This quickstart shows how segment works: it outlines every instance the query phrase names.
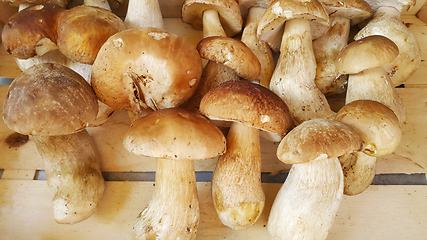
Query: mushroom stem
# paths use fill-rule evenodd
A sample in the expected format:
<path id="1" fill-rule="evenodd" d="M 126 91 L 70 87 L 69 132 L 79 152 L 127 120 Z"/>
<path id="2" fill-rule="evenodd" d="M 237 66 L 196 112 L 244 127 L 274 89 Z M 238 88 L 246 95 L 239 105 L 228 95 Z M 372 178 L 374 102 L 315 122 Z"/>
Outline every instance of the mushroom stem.
<path id="1" fill-rule="evenodd" d="M 358 152 L 349 154 L 339 157 L 342 166 L 344 177 L 344 194 L 350 196 L 359 194 L 366 190 L 371 184 L 375 176 L 376 172 L 376 168 L 377 158 L 367 155 L 362 152 Z"/>
<path id="2" fill-rule="evenodd" d="M 318 118 L 333 119 L 335 114 L 331 109 L 324 94 L 317 88 L 314 80 L 316 72 L 316 62 L 312 45 L 312 39 L 309 20 L 303 19 L 291 19 L 286 22 L 284 33 L 283 35 L 279 58 L 270 83 L 270 89 L 278 95 L 287 105 L 295 120 L 298 124 L 315 117 Z"/>
<path id="3" fill-rule="evenodd" d="M 204 38 L 214 36 L 226 36 L 226 34 L 220 22 L 219 15 L 219 14 L 216 10 L 210 9 L 208 9 L 203 12 L 203 36 Z"/>
<path id="4" fill-rule="evenodd" d="M 267 225 L 268 231 L 272 239 L 326 239 L 335 217 L 343 196 L 343 175 L 340 163 L 338 158 L 324 158 L 320 157 L 307 163 L 293 165 L 285 182 L 282 186 L 277 195 L 272 206 Z"/>
<path id="5" fill-rule="evenodd" d="M 215 208 L 222 223 L 231 228 L 237 230 L 242 230 L 246 229 L 255 223 L 263 211 L 265 203 L 265 196 L 261 184 L 261 150 L 258 129 L 233 121 L 227 136 L 227 150 L 225 154 L 220 156 L 213 174 L 212 183 L 212 194 Z"/>
<path id="6" fill-rule="evenodd" d="M 126 16 L 124 22 L 127 29 L 141 28 L 145 27 L 164 28 L 162 15 L 159 4 L 158 0 L 129 0 L 128 4 L 128 8 Z"/>
<path id="7" fill-rule="evenodd" d="M 199 220 L 199 206 L 194 165 L 192 160 L 173 160 L 165 158 L 156 158 L 156 168 L 155 191 L 148 205 L 139 215 L 133 228 L 132 239 L 195 239 Z"/>
<path id="8" fill-rule="evenodd" d="M 106 9 L 106 10 L 111 11 L 111 8 L 108 0 L 84 0 L 83 3 L 83 5 L 88 6 L 94 6 Z"/>
<path id="9" fill-rule="evenodd" d="M 55 195 L 53 199 L 54 218 L 58 223 L 73 224 L 84 220 L 91 216 L 95 211 L 104 191 L 105 185 L 100 168 L 100 161 L 91 137 L 87 131 L 85 130 L 76 133 L 67 135 L 53 136 L 48 136 L 34 135 L 33 137 L 38 151 L 44 161 L 48 185 L 53 191 Z"/>

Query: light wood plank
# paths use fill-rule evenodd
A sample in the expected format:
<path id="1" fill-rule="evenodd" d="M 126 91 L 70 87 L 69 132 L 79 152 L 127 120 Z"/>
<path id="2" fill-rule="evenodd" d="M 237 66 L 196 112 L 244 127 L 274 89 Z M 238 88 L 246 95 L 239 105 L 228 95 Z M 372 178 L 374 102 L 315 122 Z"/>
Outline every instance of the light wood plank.
<path id="1" fill-rule="evenodd" d="M 1 179 L 5 179 L 24 180 L 33 180 L 35 175 L 35 173 L 36 171 L 31 169 L 29 170 L 26 169 L 22 170 L 11 170 L 5 169 L 2 174 Z"/>
<path id="2" fill-rule="evenodd" d="M 97 239 L 130 239 L 130 233 L 134 220 L 141 210 L 148 204 L 154 189 L 153 182 L 107 182 L 105 194 L 97 211 L 93 216 L 83 222 L 73 225 L 64 225 L 56 224 L 53 219 L 51 206 L 52 194 L 45 181 L 38 181 L 0 180 L 0 230 L 2 240 L 29 239 L 56 239 L 67 240 L 84 239 L 88 240 Z M 427 192 L 427 186 L 372 186 L 362 194 L 350 197 L 346 196 L 343 200 L 330 233 L 327 239 L 332 240 L 344 239 L 349 240 L 357 239 L 374 240 L 404 239 L 419 240 L 425 239 L 426 233 L 427 209 L 425 199 Z M 198 230 L 197 239 L 209 240 L 220 239 L 268 239 L 268 234 L 265 226 L 268 218 L 268 214 L 275 196 L 282 184 L 263 184 L 266 195 L 266 206 L 263 214 L 255 225 L 245 231 L 234 231 L 221 224 L 213 207 L 209 183 L 198 183 L 201 215 L 201 220 Z"/>

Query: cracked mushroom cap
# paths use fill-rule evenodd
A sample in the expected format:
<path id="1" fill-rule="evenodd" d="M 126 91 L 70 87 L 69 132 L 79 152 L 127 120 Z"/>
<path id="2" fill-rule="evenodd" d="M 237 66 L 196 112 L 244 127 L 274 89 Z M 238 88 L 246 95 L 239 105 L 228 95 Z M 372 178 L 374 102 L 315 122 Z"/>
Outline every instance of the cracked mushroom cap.
<path id="1" fill-rule="evenodd" d="M 0 0 L 0 1 L 8 3 L 14 6 L 18 6 L 21 4 L 28 4 L 32 5 L 37 4 L 50 3 L 54 4 L 63 8 L 66 8 L 70 6 L 72 2 L 72 0 Z"/>
<path id="2" fill-rule="evenodd" d="M 372 15 L 372 10 L 370 5 L 364 0 L 338 0 L 340 1 L 334 0 L 319 0 L 324 6 L 326 10 L 330 17 L 336 16 L 346 18 L 351 20 L 352 25 L 356 24 L 368 18 Z"/>
<path id="3" fill-rule="evenodd" d="M 196 29 L 203 30 L 203 12 L 207 9 L 211 9 L 216 10 L 219 14 L 220 21 L 223 28 L 227 35 L 231 37 L 241 32 L 243 21 L 240 11 L 239 6 L 235 0 L 185 0 L 182 7 L 182 21 L 191 25 Z"/>
<path id="4" fill-rule="evenodd" d="M 130 29 L 116 33 L 107 40 L 101 48 L 93 65 L 91 82 L 98 99 L 116 110 L 125 108 L 137 114 L 141 109 L 150 108 L 154 110 L 179 106 L 191 97 L 197 87 L 203 68 L 202 61 L 196 47 L 181 37 L 162 29 L 152 28 L 141 28 L 137 29 Z"/>
<path id="5" fill-rule="evenodd" d="M 394 42 L 387 38 L 383 36 L 377 35 L 372 35 L 352 42 L 342 49 L 337 57 L 337 68 L 340 73 L 345 74 L 356 74 L 363 71 L 367 69 L 371 69 L 383 66 L 391 62 L 398 56 L 399 52 L 398 46 Z"/>
<path id="6" fill-rule="evenodd" d="M 226 140 L 222 132 L 209 120 L 203 116 L 185 109 L 177 108 L 170 108 L 156 111 L 149 114 L 136 120 L 129 129 L 124 138 L 124 145 L 127 150 L 135 154 L 158 158 L 168 158 L 176 160 L 184 159 L 187 160 L 201 160 L 215 157 L 224 153 L 226 148 Z"/>
<path id="7" fill-rule="evenodd" d="M 126 28 L 122 20 L 112 12 L 102 8 L 82 5 L 71 8 L 65 12 L 59 21 L 58 26 L 58 38 L 57 43 L 59 51 L 71 59 L 78 62 L 86 64 L 93 64 L 99 50 L 106 40 L 115 33 L 125 30 Z"/>
<path id="8" fill-rule="evenodd" d="M 400 143 L 402 137 L 402 133 L 398 118 L 390 108 L 379 102 L 370 100 L 357 100 L 347 104 L 338 111 L 335 120 L 342 122 L 350 126 L 358 132 L 365 142 L 363 152 L 368 155 L 377 157 L 390 154 L 396 150 Z"/>
<path id="9" fill-rule="evenodd" d="M 284 26 L 286 21 L 292 19 L 305 19 L 310 20 L 311 32 L 312 38 L 315 39 L 326 33 L 330 26 L 329 17 L 323 5 L 317 0 L 277 0 L 270 4 L 270 5 L 266 10 L 260 21 L 257 31 L 258 38 L 268 43 L 274 52 L 279 52 Z"/>
<path id="10" fill-rule="evenodd" d="M 251 81 L 257 79 L 261 71 L 261 66 L 259 61 L 257 57 L 247 45 L 241 41 L 233 38 L 217 36 L 203 38 L 197 45 L 197 49 L 199 52 L 201 57 L 205 59 L 219 63 L 221 63 L 234 71 L 238 75 L 244 79 Z"/>
<path id="11" fill-rule="evenodd" d="M 332 120 L 316 118 L 318 119 L 307 120 L 290 131 L 283 139 L 280 143 L 277 150 L 277 155 L 278 159 L 287 164 L 297 164 L 309 162 L 320 157 L 335 158 L 350 153 L 360 151 L 363 147 L 363 139 L 353 128 L 341 122 Z"/>
<path id="12" fill-rule="evenodd" d="M 36 56 L 42 47 L 50 46 L 51 47 L 56 48 L 57 34 L 57 25 L 60 18 L 66 9 L 50 3 L 46 3 L 44 4 L 40 4 L 29 7 L 18 12 L 11 16 L 5 25 L 2 34 L 2 41 L 7 52 L 20 59 L 27 59 Z"/>
<path id="13" fill-rule="evenodd" d="M 85 128 L 96 119 L 98 108 L 98 102 L 92 89 L 85 79 L 74 71 L 60 64 L 46 63 L 42 63 L 29 68 L 13 81 L 11 85 L 3 106 L 3 119 L 10 129 L 25 135 L 64 135 L 77 132 Z"/>
<path id="14" fill-rule="evenodd" d="M 239 122 L 245 125 L 257 128 L 275 135 L 275 139 L 280 139 L 293 128 L 293 121 L 287 105 L 275 94 L 270 90 L 260 85 L 243 80 L 237 80 L 235 81 L 227 81 L 215 87 L 205 94 L 201 101 L 199 111 L 211 120 L 220 121 Z"/>

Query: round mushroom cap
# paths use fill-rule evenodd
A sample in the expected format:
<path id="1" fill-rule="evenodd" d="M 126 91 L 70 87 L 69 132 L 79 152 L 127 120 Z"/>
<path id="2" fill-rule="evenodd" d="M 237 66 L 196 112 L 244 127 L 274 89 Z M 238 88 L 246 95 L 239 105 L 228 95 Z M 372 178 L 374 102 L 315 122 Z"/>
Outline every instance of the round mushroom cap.
<path id="1" fill-rule="evenodd" d="M 326 10 L 330 17 L 341 17 L 346 18 L 350 20 L 352 25 L 356 24 L 368 18 L 372 15 L 372 10 L 370 5 L 364 0 L 319 0 L 324 6 Z"/>
<path id="2" fill-rule="evenodd" d="M 132 125 L 127 132 L 124 139 L 124 147 L 129 151 L 135 154 L 159 158 L 167 158 L 177 160 L 201 160 L 215 157 L 224 153 L 226 149 L 226 140 L 223 134 L 216 125 L 202 115 L 180 108 L 170 108 L 156 111 L 138 119 Z"/>
<path id="3" fill-rule="evenodd" d="M 154 28 L 141 28 L 137 29 L 130 29 L 119 32 L 110 37 L 101 48 L 92 67 L 91 83 L 99 100 L 116 110 L 125 108 L 135 113 L 148 108 L 155 110 L 174 107 L 178 107 L 192 96 L 199 83 L 203 68 L 202 60 L 195 46 L 183 38 L 166 30 Z"/>
<path id="4" fill-rule="evenodd" d="M 357 100 L 347 104 L 338 111 L 335 120 L 342 122 L 350 126 L 358 132 L 365 142 L 363 152 L 368 155 L 376 157 L 391 154 L 399 145 L 402 137 L 402 133 L 398 119 L 392 110 L 380 102 L 369 100 Z"/>
<path id="5" fill-rule="evenodd" d="M 277 155 L 278 159 L 287 164 L 296 164 L 305 163 L 320 157 L 325 157 L 330 158 L 339 157 L 346 154 L 359 151 L 363 148 L 363 139 L 356 131 L 349 126 L 341 122 L 327 119 L 322 119 L 318 118 L 305 121 L 290 131 L 283 139 L 280 143 L 277 150 Z"/>
<path id="6" fill-rule="evenodd" d="M 36 47 L 40 48 L 42 43 L 47 44 L 48 43 L 56 47 L 57 33 L 57 25 L 60 17 L 67 10 L 54 4 L 44 3 L 46 4 L 40 4 L 29 7 L 18 12 L 11 16 L 5 25 L 2 34 L 2 41 L 6 51 L 13 55 L 15 57 L 21 59 L 27 59 L 37 55 Z"/>
<path id="7" fill-rule="evenodd" d="M 67 8 L 71 5 L 72 1 L 73 0 L 1 0 L 1 1 L 9 3 L 15 6 L 19 6 L 21 4 L 32 4 L 30 5 L 37 4 L 50 3 L 54 4 L 63 8 Z"/>
<path id="8" fill-rule="evenodd" d="M 280 49 L 281 41 L 285 23 L 287 20 L 296 19 L 303 19 L 310 20 L 311 34 L 313 39 L 315 39 L 326 33 L 330 26 L 329 17 L 323 5 L 317 0 L 276 0 L 267 8 L 260 21 L 257 31 L 258 38 L 268 43 L 274 52 L 275 50 L 277 53 Z"/>
<path id="9" fill-rule="evenodd" d="M 340 52 L 337 57 L 337 69 L 339 73 L 346 74 L 356 74 L 363 71 L 363 70 L 376 68 L 381 67 L 391 62 L 398 56 L 399 52 L 398 46 L 392 41 L 386 37 L 378 35 L 372 35 L 367 37 L 354 41 L 349 44 L 343 49 Z"/>
<path id="10" fill-rule="evenodd" d="M 96 119 L 98 108 L 98 101 L 91 87 L 83 77 L 74 71 L 60 64 L 48 63 L 42 63 L 27 69 L 17 78 L 11 83 L 3 108 L 3 119 L 10 129 L 25 135 L 65 135 L 77 132 L 85 128 Z"/>
<path id="11" fill-rule="evenodd" d="M 233 38 L 217 36 L 203 38 L 197 45 L 197 49 L 199 52 L 201 57 L 208 60 L 223 64 L 234 71 L 238 75 L 244 79 L 251 81 L 255 80 L 259 75 L 261 71 L 261 65 L 257 57 L 247 45 L 241 41 Z"/>
<path id="12" fill-rule="evenodd" d="M 216 10 L 219 14 L 220 21 L 223 28 L 226 33 L 226 35 L 232 37 L 241 32 L 243 21 L 240 11 L 238 3 L 234 0 L 185 0 L 182 7 L 182 21 L 191 25 L 196 29 L 203 30 L 203 12 L 208 9 Z"/>
<path id="13" fill-rule="evenodd" d="M 126 29 L 123 21 L 116 15 L 110 11 L 99 7 L 81 5 L 71 8 L 65 12 L 59 21 L 58 26 L 58 36 L 57 43 L 59 51 L 72 60 L 85 64 L 93 64 L 100 48 L 109 37 L 118 32 Z"/>
<path id="14" fill-rule="evenodd" d="M 215 120 L 238 122 L 248 126 L 254 127 L 258 129 L 273 133 L 282 137 L 293 128 L 293 121 L 287 105 L 277 95 L 267 88 L 257 84 L 242 80 L 234 80 L 225 82 L 215 87 L 205 94 L 201 101 L 199 111 L 210 119 Z"/>

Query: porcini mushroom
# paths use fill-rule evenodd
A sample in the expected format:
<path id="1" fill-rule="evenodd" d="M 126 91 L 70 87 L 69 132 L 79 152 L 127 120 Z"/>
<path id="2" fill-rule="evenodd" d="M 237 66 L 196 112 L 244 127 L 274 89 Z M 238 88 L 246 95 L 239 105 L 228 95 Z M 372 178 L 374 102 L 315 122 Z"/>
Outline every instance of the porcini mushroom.
<path id="1" fill-rule="evenodd" d="M 329 16 L 321 3 L 316 0 L 303 1 L 277 0 L 271 3 L 262 17 L 257 30 L 258 37 L 262 40 L 267 42 L 274 51 L 280 50 L 280 55 L 271 79 L 270 85 L 270 89 L 282 98 L 289 108 L 297 124 L 315 117 L 328 118 L 333 118 L 335 114 L 330 108 L 325 96 L 316 86 L 314 81 L 316 70 L 316 64 L 312 44 L 312 40 L 318 37 L 329 29 Z M 280 35 L 283 29 L 283 25 L 285 25 L 283 34 Z"/>
<path id="2" fill-rule="evenodd" d="M 160 6 L 158 0 L 129 0 L 126 15 L 124 21 L 125 25 L 127 29 L 141 28 L 150 27 L 163 29 L 163 20 L 161 11 Z"/>
<path id="3" fill-rule="evenodd" d="M 219 157 L 212 177 L 212 193 L 214 205 L 218 215 L 223 224 L 233 229 L 238 230 L 246 229 L 255 223 L 263 211 L 265 202 L 265 196 L 261 184 L 261 149 L 259 135 L 260 130 L 267 131 L 276 135 L 279 140 L 294 126 L 287 105 L 275 94 L 267 88 L 257 84 L 242 80 L 225 82 L 215 87 L 205 94 L 200 105 L 200 112 L 212 120 L 232 122 L 227 137 L 227 150 L 224 155 Z"/>
<path id="4" fill-rule="evenodd" d="M 48 185 L 54 193 L 53 204 L 54 219 L 59 223 L 73 224 L 85 220 L 94 213 L 104 192 L 104 181 L 100 168 L 100 161 L 91 137 L 85 129 L 96 118 L 98 109 L 96 96 L 87 82 L 76 72 L 60 64 L 42 63 L 28 69 L 12 82 L 3 108 L 3 118 L 8 127 L 17 132 L 26 135 L 32 135 L 38 151 L 44 161 Z"/>
<path id="5" fill-rule="evenodd" d="M 326 239 L 331 227 L 343 196 L 343 174 L 338 156 L 358 151 L 363 147 L 363 139 L 350 127 L 343 123 L 332 120 L 318 118 L 305 121 L 290 131 L 280 143 L 277 149 L 277 158 L 285 163 L 293 164 L 287 178 L 277 194 L 272 206 L 268 220 L 267 228 L 270 235 L 273 239 Z"/>
<path id="6" fill-rule="evenodd" d="M 124 142 L 124 147 L 132 153 L 156 158 L 156 168 L 155 191 L 148 205 L 138 216 L 133 228 L 132 239 L 195 239 L 200 217 L 195 173 L 193 161 L 216 157 L 224 152 L 226 147 L 224 135 L 211 121 L 199 114 L 181 108 L 170 108 L 158 110 L 136 120 L 125 135 Z"/>

